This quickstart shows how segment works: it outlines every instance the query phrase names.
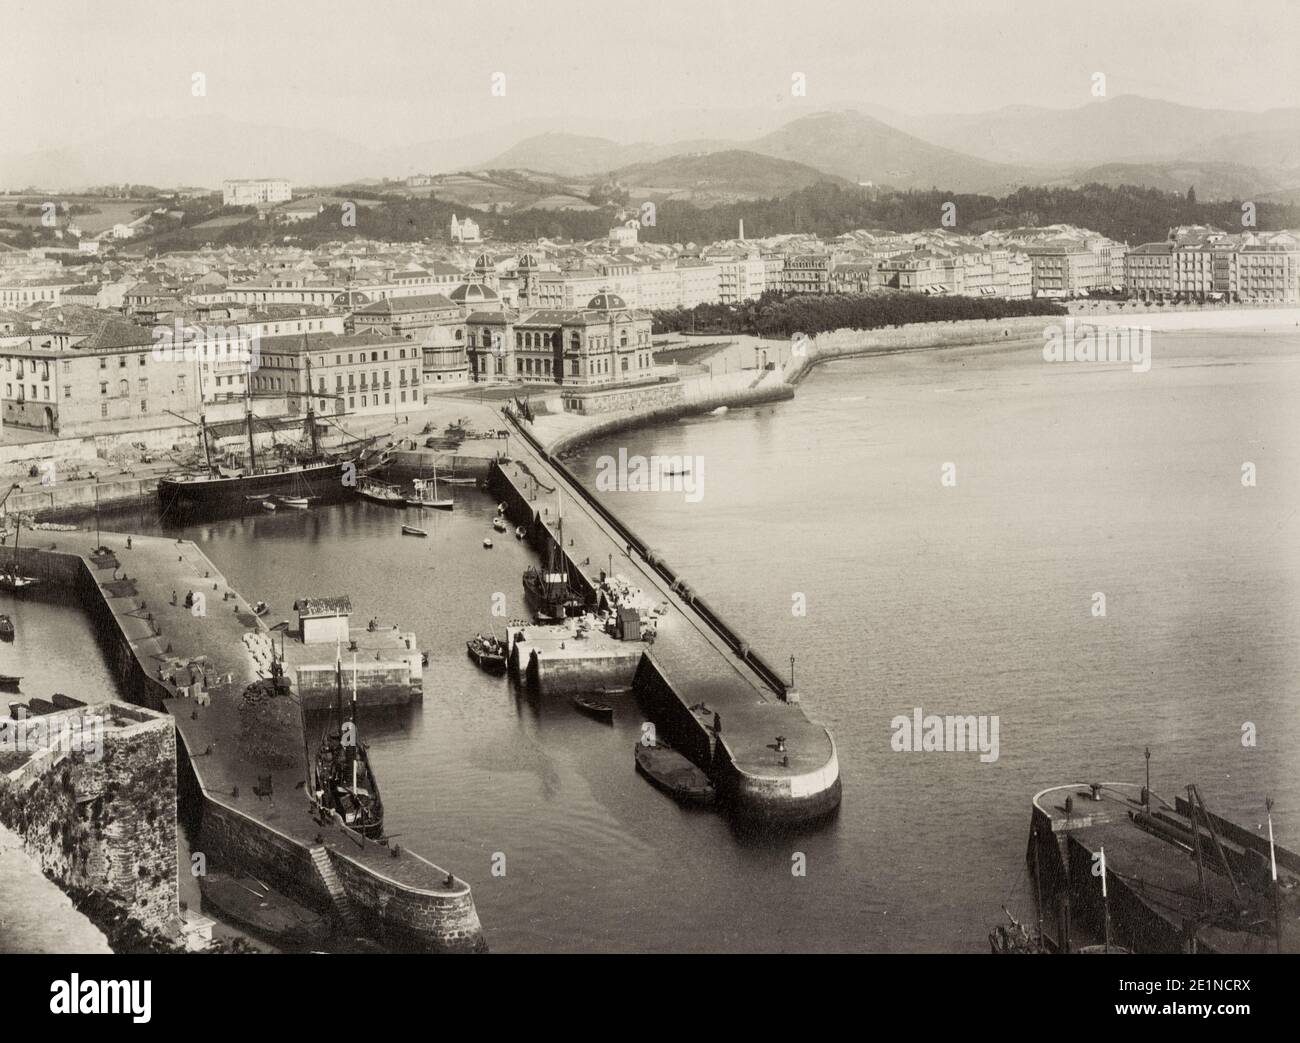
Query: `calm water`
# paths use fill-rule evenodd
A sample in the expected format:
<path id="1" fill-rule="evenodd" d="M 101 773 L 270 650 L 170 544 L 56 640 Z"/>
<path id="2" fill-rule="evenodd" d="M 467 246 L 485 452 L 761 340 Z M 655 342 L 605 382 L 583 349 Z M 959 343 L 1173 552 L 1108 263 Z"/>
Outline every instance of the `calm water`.
<path id="1" fill-rule="evenodd" d="M 484 494 L 460 488 L 454 514 L 426 514 L 427 541 L 400 537 L 401 512 L 363 503 L 187 528 L 239 589 L 286 619 L 295 596 L 349 592 L 359 621 L 374 615 L 414 628 L 432 655 L 423 705 L 366 722 L 392 832 L 470 881 L 493 950 L 771 950 L 982 951 L 1002 905 L 1032 915 L 1023 857 L 1032 793 L 1059 782 L 1141 780 L 1143 746 L 1152 748 L 1153 789 L 1166 797 L 1195 780 L 1211 808 L 1255 826 L 1270 792 L 1280 837 L 1300 845 L 1300 610 L 1300 431 L 1300 341 L 1293 337 L 1157 335 L 1152 372 L 1045 365 L 1033 344 L 834 363 L 813 373 L 792 402 L 627 432 L 584 450 L 573 466 L 590 476 L 602 452 L 703 456 L 704 499 L 689 504 L 681 494 L 607 494 L 615 509 L 778 664 L 793 654 L 807 712 L 836 734 L 844 779 L 843 807 L 833 822 L 797 837 L 742 837 L 717 815 L 681 810 L 636 776 L 631 753 L 641 718 L 632 703 L 619 704 L 613 729 L 478 673 L 464 654 L 464 637 L 490 624 L 491 593 L 504 592 L 510 613 L 522 612 L 519 574 L 531 559 L 513 538 L 481 550 L 494 505 Z M 976 755 L 892 752 L 890 719 L 920 706 L 927 712 L 999 715 L 1000 760 L 982 765 Z M 1258 487 L 1241 487 L 1242 461 L 1257 465 Z M 1259 746 L 1242 749 L 1241 726 L 1255 724 Z M 806 855 L 807 877 L 791 876 L 792 853 Z M 956 464 L 956 488 L 940 485 L 943 463 Z M 1091 616 L 1094 591 L 1107 595 L 1105 618 Z M 807 616 L 791 615 L 794 593 L 807 596 Z M 505 877 L 491 875 L 495 852 L 505 854 Z"/>

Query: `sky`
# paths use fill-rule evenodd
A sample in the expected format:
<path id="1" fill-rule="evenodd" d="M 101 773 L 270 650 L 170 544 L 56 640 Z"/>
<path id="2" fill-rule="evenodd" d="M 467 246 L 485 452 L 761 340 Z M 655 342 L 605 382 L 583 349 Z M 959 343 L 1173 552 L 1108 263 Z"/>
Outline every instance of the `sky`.
<path id="1" fill-rule="evenodd" d="M 14 154 L 74 144 L 141 120 L 219 114 L 244 122 L 331 130 L 382 148 L 416 138 L 456 137 L 491 129 L 562 129 L 634 141 L 720 134 L 727 124 L 748 134 L 809 112 L 854 106 L 916 114 L 977 111 L 1022 103 L 1062 108 L 1088 104 L 1093 73 L 1105 72 L 1109 95 L 1136 94 L 1199 106 L 1252 109 L 1300 105 L 1300 3 L 1295 0 L 926 0 L 925 4 L 870 0 L 606 0 L 474 0 L 321 0 L 172 0 L 0 0 L 4 58 L 0 65 L 0 153 Z M 806 76 L 806 96 L 791 96 L 791 76 Z M 194 93 L 194 74 L 205 77 L 202 97 Z"/>

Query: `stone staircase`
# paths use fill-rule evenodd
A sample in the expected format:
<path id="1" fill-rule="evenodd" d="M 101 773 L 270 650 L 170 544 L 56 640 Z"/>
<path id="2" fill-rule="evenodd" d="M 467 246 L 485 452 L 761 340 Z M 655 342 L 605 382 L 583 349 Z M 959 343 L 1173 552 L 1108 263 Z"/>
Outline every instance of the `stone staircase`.
<path id="1" fill-rule="evenodd" d="M 310 850 L 310 855 L 322 882 L 330 896 L 336 915 L 350 934 L 357 935 L 363 933 L 358 918 L 347 893 L 336 873 L 328 852 L 324 845 L 315 845 Z"/>

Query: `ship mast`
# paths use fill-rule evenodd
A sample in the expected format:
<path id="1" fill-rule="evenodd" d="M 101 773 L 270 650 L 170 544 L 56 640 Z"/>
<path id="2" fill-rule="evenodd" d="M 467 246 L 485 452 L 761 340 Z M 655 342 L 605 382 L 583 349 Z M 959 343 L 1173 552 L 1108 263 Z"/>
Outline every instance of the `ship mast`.
<path id="1" fill-rule="evenodd" d="M 303 338 L 303 346 L 306 365 L 306 379 L 307 405 L 306 419 L 313 460 L 318 454 L 318 439 L 313 405 L 311 375 L 311 365 L 309 351 L 310 347 L 307 335 L 304 331 Z"/>
<path id="2" fill-rule="evenodd" d="M 206 425 L 205 393 L 203 381 L 204 366 L 201 359 L 198 366 L 199 402 L 200 414 L 199 418 L 200 430 L 200 438 L 209 475 L 214 474 L 210 449 L 210 442 Z"/>
<path id="3" fill-rule="evenodd" d="M 256 475 L 256 466 L 253 421 L 253 414 L 251 400 L 251 362 L 245 384 L 246 423 L 249 453 L 249 475 Z"/>

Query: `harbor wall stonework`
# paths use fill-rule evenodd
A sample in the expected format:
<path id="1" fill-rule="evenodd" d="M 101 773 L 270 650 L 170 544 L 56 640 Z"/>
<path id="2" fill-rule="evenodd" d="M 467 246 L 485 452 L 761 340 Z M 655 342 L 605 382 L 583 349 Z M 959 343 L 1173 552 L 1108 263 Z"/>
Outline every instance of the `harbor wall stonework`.
<path id="1" fill-rule="evenodd" d="M 451 893 L 443 894 L 409 888 L 355 862 L 337 849 L 331 849 L 331 860 L 354 908 L 368 928 L 385 944 L 402 949 L 416 948 L 437 953 L 481 952 L 487 949 L 469 887 L 462 884 Z"/>
<path id="2" fill-rule="evenodd" d="M 23 836 L 27 850 L 36 857 L 44 873 L 62 887 L 99 892 L 124 915 L 145 928 L 170 933 L 178 923 L 176 741 L 171 719 L 117 703 L 99 703 L 43 716 L 41 722 L 51 728 L 77 717 L 83 730 L 86 722 L 97 722 L 102 731 L 100 749 L 48 749 L 32 756 L 25 764 L 0 778 L 0 821 Z"/>
<path id="3" fill-rule="evenodd" d="M 158 855 L 167 859 L 174 898 L 177 872 L 176 821 L 178 810 L 178 760 L 187 821 L 198 820 L 199 850 L 231 865 L 251 870 L 287 896 L 307 906 L 330 912 L 334 905 L 305 844 L 277 830 L 273 825 L 232 808 L 204 787 L 201 769 L 182 738 L 177 742 L 174 722 L 166 720 L 170 743 L 170 761 L 160 760 L 164 771 L 170 766 L 171 845 Z M 406 886 L 378 875 L 368 882 L 372 871 L 350 860 L 340 860 L 330 853 L 345 887 L 361 913 L 371 910 L 371 921 L 384 923 L 390 937 L 421 951 L 443 951 L 448 948 L 482 951 L 486 946 L 468 886 L 462 885 L 464 894 L 441 895 Z M 79 602 L 89 615 L 121 692 L 135 705 L 161 712 L 172 693 L 145 670 L 82 556 L 43 548 L 20 547 L 16 556 L 19 570 L 45 580 Z M 401 909 L 402 925 L 391 926 L 385 908 Z M 0 547 L 0 567 L 15 559 L 13 547 Z M 455 934 L 446 938 L 437 933 L 446 927 Z M 151 777 L 143 767 L 138 768 L 141 778 Z"/>

